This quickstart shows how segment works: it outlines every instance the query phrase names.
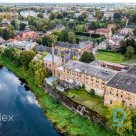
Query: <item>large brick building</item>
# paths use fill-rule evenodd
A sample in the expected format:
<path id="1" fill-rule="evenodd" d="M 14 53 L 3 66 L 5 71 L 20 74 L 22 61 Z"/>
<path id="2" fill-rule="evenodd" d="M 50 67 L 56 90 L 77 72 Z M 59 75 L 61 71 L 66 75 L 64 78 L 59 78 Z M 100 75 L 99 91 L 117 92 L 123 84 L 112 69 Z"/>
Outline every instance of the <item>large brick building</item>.
<path id="1" fill-rule="evenodd" d="M 93 66 L 94 65 L 83 63 L 84 62 L 74 61 L 69 61 L 69 62 L 65 64 L 62 66 L 56 68 L 55 71 L 55 75 L 57 78 L 58 76 L 60 80 L 65 80 L 65 81 L 81 85 L 85 84 L 86 90 L 90 92 L 92 88 L 93 89 L 95 90 L 96 95 L 103 96 L 104 94 L 105 89 L 107 81 L 109 80 L 115 75 L 116 71 L 110 70 L 105 68 Z"/>
<path id="2" fill-rule="evenodd" d="M 134 66 L 130 68 L 130 71 L 129 69 L 126 73 L 124 72 L 120 72 L 118 73 L 107 83 L 104 97 L 104 105 L 108 106 L 113 105 L 117 101 L 121 103 L 122 104 L 126 104 L 131 107 L 136 107 L 136 65 L 134 65 Z"/>

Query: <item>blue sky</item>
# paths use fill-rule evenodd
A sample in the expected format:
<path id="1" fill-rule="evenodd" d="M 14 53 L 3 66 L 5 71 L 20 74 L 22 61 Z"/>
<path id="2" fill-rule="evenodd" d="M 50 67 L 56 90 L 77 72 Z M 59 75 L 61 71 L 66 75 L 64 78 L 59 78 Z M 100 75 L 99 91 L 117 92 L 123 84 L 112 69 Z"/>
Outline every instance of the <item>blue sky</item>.
<path id="1" fill-rule="evenodd" d="M 63 3 L 61 2 L 66 3 L 95 3 L 93 2 L 97 3 L 101 3 L 104 2 L 105 3 L 118 2 L 122 2 L 127 3 L 132 2 L 136 2 L 136 0 L 116 0 L 118 1 L 114 0 L 22 0 L 24 1 L 18 0 L 0 0 L 0 2 L 8 3 L 6 2 L 11 3 L 9 2 L 16 3 L 16 2 L 23 3 L 29 3 L 27 2 L 32 3 L 38 3 L 36 2 L 41 3 L 39 2 L 44 3 L 42 2 L 47 3 Z"/>

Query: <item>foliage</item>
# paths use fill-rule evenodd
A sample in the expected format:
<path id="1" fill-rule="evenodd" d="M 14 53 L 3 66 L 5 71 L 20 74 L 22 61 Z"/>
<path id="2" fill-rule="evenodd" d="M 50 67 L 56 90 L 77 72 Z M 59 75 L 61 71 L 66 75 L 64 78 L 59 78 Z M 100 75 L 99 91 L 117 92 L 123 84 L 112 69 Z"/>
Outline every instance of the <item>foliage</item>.
<path id="1" fill-rule="evenodd" d="M 76 43 L 76 36 L 74 32 L 73 31 L 69 31 L 71 32 L 68 32 L 68 41 L 71 43 Z"/>
<path id="2" fill-rule="evenodd" d="M 68 40 L 68 34 L 67 30 L 62 30 L 59 34 L 58 36 L 58 40 L 63 42 L 67 42 Z"/>
<path id="3" fill-rule="evenodd" d="M 133 47 L 135 55 L 136 53 L 136 42 L 133 38 L 129 38 L 129 37 L 121 41 L 120 42 L 120 50 L 119 48 L 120 53 L 125 54 L 127 50 L 127 47 L 131 46 L 132 47 Z"/>
<path id="4" fill-rule="evenodd" d="M 81 61 L 87 63 L 89 63 L 95 60 L 95 58 L 92 52 L 84 52 L 81 57 L 80 60 Z"/>
<path id="5" fill-rule="evenodd" d="M 26 24 L 24 23 L 20 23 L 19 26 L 19 30 L 21 31 L 25 30 Z"/>
<path id="6" fill-rule="evenodd" d="M 10 28 L 5 28 L 7 29 L 3 29 L 1 32 L 2 37 L 6 40 L 7 40 L 14 37 L 15 36 L 15 32 L 14 31 L 9 29 Z"/>
<path id="7" fill-rule="evenodd" d="M 41 18 L 45 18 L 44 17 L 43 13 L 39 13 L 38 15 L 37 13 L 37 17 Z"/>
<path id="8" fill-rule="evenodd" d="M 18 28 L 18 24 L 16 20 L 12 20 L 11 23 L 12 26 L 14 26 L 14 29 L 17 30 Z"/>
<path id="9" fill-rule="evenodd" d="M 125 54 L 125 57 L 128 59 L 132 58 L 132 57 L 134 54 L 134 48 L 131 46 L 129 46 L 128 48 L 127 46 L 127 50 Z"/>
<path id="10" fill-rule="evenodd" d="M 97 21 L 99 21 L 103 18 L 104 12 L 103 12 L 99 10 L 97 10 L 95 14 L 96 14 Z"/>
<path id="11" fill-rule="evenodd" d="M 130 109 L 126 106 L 125 105 L 123 106 L 118 102 L 117 101 L 114 105 L 109 108 L 108 116 L 109 120 L 109 124 L 111 129 L 116 131 L 120 136 L 123 136 L 127 134 L 128 131 L 129 133 L 132 129 L 132 119 L 131 121 L 132 117 L 132 110 Z M 114 125 L 115 123 L 113 119 L 113 111 L 117 108 L 122 109 L 125 113 L 126 115 L 124 120 L 119 120 L 121 121 L 117 123 L 122 124 L 124 125 L 119 126 Z M 121 112 L 117 112 L 116 118 L 120 118 L 119 119 L 123 116 Z"/>

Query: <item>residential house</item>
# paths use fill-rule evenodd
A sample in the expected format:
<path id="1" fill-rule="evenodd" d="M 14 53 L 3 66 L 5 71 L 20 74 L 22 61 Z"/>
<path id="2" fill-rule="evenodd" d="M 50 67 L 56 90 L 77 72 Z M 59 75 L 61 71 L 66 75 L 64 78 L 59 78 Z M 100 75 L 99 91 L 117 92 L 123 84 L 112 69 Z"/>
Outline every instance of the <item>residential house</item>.
<path id="1" fill-rule="evenodd" d="M 61 51 L 70 51 L 74 50 L 80 53 L 81 54 L 82 54 L 87 51 L 90 51 L 91 50 L 93 46 L 93 42 L 91 41 L 83 41 L 78 44 L 73 44 L 66 42 L 58 42 L 55 44 L 55 48 Z"/>
<path id="2" fill-rule="evenodd" d="M 12 46 L 18 49 L 23 50 L 30 50 L 34 48 L 37 44 L 36 42 L 26 41 L 15 41 L 13 42 L 7 43 L 7 46 Z"/>
<path id="3" fill-rule="evenodd" d="M 133 30 L 135 29 L 131 28 L 125 28 L 127 27 L 120 29 L 119 32 L 121 34 L 129 35 L 133 35 Z"/>
<path id="4" fill-rule="evenodd" d="M 101 29 L 96 29 L 95 33 L 97 34 L 104 35 L 106 38 L 111 39 L 112 35 L 112 33 L 111 29 L 107 28 L 99 28 Z"/>
<path id="5" fill-rule="evenodd" d="M 24 40 L 37 39 L 39 36 L 38 32 L 32 31 L 25 31 L 20 33 L 16 36 L 19 37 Z"/>

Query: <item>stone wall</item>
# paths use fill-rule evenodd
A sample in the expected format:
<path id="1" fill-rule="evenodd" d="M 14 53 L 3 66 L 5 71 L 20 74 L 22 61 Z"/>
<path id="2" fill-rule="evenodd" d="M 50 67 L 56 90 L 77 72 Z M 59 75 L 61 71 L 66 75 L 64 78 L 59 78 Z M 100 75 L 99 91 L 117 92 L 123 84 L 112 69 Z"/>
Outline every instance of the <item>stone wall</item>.
<path id="1" fill-rule="evenodd" d="M 94 122 L 100 123 L 102 126 L 107 127 L 107 120 L 106 118 L 102 116 L 98 113 L 97 112 L 85 107 L 84 106 L 77 103 L 73 101 L 63 93 L 57 90 L 53 90 L 52 87 L 53 86 L 51 86 L 46 83 L 45 84 L 45 91 L 50 95 L 56 99 L 56 100 L 60 102 L 65 106 L 71 110 L 79 114 L 84 117 L 93 121 Z"/>

